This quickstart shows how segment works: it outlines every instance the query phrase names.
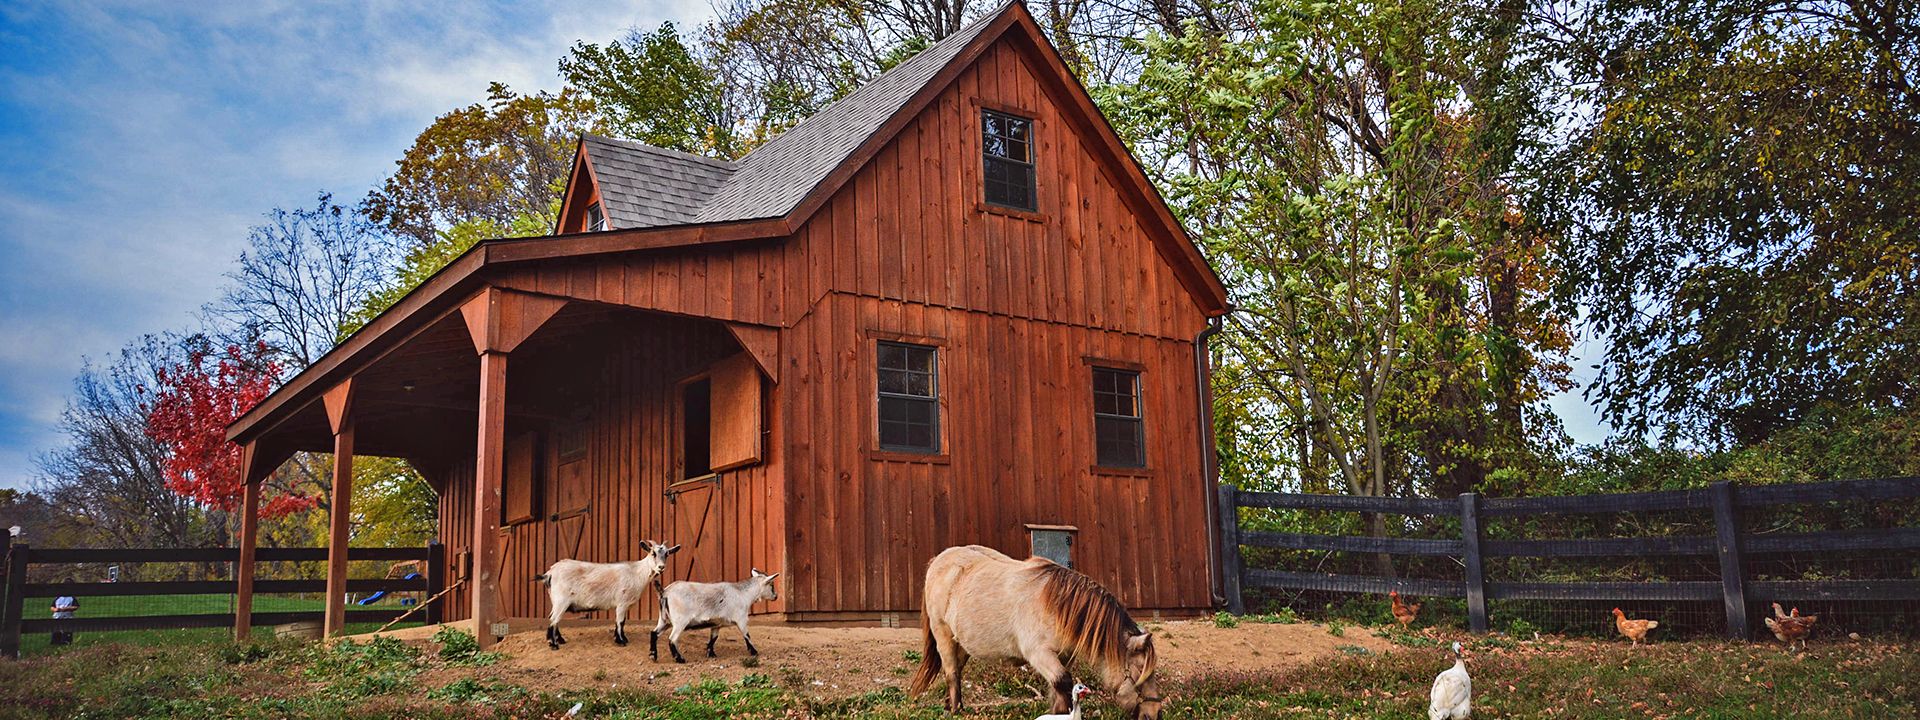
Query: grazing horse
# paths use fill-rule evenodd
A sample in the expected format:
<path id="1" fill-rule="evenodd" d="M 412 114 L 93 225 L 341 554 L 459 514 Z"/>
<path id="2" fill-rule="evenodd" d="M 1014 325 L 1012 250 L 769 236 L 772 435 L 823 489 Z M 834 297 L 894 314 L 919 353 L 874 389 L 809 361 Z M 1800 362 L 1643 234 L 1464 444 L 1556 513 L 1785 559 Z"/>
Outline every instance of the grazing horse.
<path id="1" fill-rule="evenodd" d="M 962 709 L 962 674 L 967 661 L 974 657 L 1024 661 L 1052 685 L 1053 713 L 1068 712 L 1075 683 L 1067 664 L 1075 660 L 1095 666 L 1126 716 L 1146 720 L 1158 719 L 1163 702 L 1155 676 L 1156 656 L 1151 635 L 1141 630 L 1113 596 L 1086 576 L 1040 557 L 1020 561 L 983 546 L 960 546 L 942 551 L 929 565 L 924 588 L 925 644 L 921 663 L 911 683 L 911 694 L 922 694 L 943 672 L 948 683 L 947 710 L 957 713 Z"/>

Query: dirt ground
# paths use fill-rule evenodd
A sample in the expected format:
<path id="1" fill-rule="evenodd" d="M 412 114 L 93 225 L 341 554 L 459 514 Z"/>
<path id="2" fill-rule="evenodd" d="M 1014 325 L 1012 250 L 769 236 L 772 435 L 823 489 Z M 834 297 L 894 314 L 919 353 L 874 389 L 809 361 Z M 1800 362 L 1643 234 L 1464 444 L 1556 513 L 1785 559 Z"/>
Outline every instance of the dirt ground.
<path id="1" fill-rule="evenodd" d="M 765 674 L 779 685 L 814 698 L 844 698 L 890 687 L 904 689 L 916 664 L 906 653 L 920 650 L 923 640 L 920 628 L 773 626 L 752 627 L 760 654 L 758 664 L 751 662 L 737 632 L 721 629 L 716 658 L 704 657 L 705 631 L 688 631 L 681 648 L 689 664 L 674 664 L 662 638 L 661 663 L 648 660 L 648 625 L 629 624 L 629 646 L 614 645 L 609 621 L 566 621 L 563 625 L 569 642 L 556 651 L 546 647 L 543 620 L 513 620 L 512 633 L 493 648 L 507 655 L 500 663 L 486 668 L 437 670 L 424 681 L 439 684 L 472 675 L 554 692 L 583 688 L 652 688 L 665 692 L 706 677 L 736 682 L 749 673 Z M 1338 652 L 1340 646 L 1360 646 L 1376 652 L 1386 651 L 1391 644 L 1358 627 L 1337 638 L 1320 625 L 1243 623 L 1234 629 L 1216 628 L 1209 620 L 1144 622 L 1156 637 L 1161 671 L 1175 681 L 1202 670 L 1274 671 L 1288 669 Z M 976 663 L 967 667 L 969 702 L 992 702 L 994 677 L 1028 678 Z M 403 640 L 427 646 L 436 627 L 420 627 L 386 633 Z M 1040 682 L 1026 681 L 1038 694 Z"/>

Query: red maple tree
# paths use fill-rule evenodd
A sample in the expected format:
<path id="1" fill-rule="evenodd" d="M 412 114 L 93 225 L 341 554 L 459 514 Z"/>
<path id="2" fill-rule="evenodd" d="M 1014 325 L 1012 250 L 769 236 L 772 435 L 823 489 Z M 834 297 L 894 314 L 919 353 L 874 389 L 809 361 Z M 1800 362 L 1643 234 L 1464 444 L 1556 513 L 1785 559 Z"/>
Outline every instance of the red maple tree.
<path id="1" fill-rule="evenodd" d="M 271 392 L 281 368 L 264 342 L 246 346 L 230 345 L 219 355 L 206 348 L 194 348 L 186 359 L 159 372 L 154 397 L 147 407 L 146 433 L 169 449 L 164 469 L 166 486 L 173 492 L 207 506 L 231 512 L 243 501 L 242 448 L 226 439 L 226 427 Z M 308 510 L 316 505 L 319 498 L 284 491 L 272 497 L 263 497 L 259 515 L 266 519 Z"/>

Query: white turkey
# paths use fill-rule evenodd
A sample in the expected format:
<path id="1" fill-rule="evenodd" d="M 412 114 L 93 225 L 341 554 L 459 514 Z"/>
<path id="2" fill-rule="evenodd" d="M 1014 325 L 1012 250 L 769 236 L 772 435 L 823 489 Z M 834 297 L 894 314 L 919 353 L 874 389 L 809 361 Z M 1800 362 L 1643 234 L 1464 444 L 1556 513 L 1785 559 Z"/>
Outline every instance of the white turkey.
<path id="1" fill-rule="evenodd" d="M 1081 720 L 1082 716 L 1081 698 L 1093 691 L 1083 684 L 1075 683 L 1070 694 L 1071 702 L 1071 712 L 1066 714 L 1046 714 L 1039 716 L 1034 720 Z"/>
<path id="2" fill-rule="evenodd" d="M 1464 720 L 1471 715 L 1471 680 L 1461 655 L 1462 647 L 1457 641 L 1451 645 L 1455 660 L 1452 667 L 1436 676 L 1430 695 L 1429 720 Z"/>

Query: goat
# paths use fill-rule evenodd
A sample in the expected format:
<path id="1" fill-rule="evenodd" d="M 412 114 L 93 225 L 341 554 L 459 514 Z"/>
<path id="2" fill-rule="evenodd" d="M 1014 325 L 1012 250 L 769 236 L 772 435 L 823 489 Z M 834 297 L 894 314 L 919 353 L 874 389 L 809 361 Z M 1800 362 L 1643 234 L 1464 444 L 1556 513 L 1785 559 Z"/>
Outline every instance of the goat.
<path id="1" fill-rule="evenodd" d="M 739 630 L 750 654 L 757 656 L 758 651 L 751 641 L 747 628 L 748 617 L 753 603 L 763 600 L 778 600 L 773 581 L 780 573 L 764 574 L 753 568 L 749 579 L 728 583 L 700 583 L 681 581 L 667 586 L 660 594 L 661 612 L 650 640 L 650 658 L 658 660 L 657 643 L 661 630 L 672 624 L 668 645 L 676 663 L 686 663 L 678 647 L 678 641 L 686 629 L 710 628 L 711 632 L 707 646 L 707 657 L 716 657 L 714 649 L 720 621 L 730 623 Z"/>
<path id="2" fill-rule="evenodd" d="M 644 540 L 640 542 L 647 555 L 640 560 L 616 563 L 594 563 L 568 559 L 559 560 L 544 574 L 534 577 L 547 586 L 551 605 L 547 638 L 550 648 L 555 650 L 567 641 L 560 631 L 559 622 L 565 613 L 612 609 L 616 617 L 613 633 L 614 643 L 623 646 L 629 644 L 624 628 L 628 608 L 639 600 L 650 583 L 655 586 L 669 556 L 680 549 L 679 545 L 669 546 Z"/>

